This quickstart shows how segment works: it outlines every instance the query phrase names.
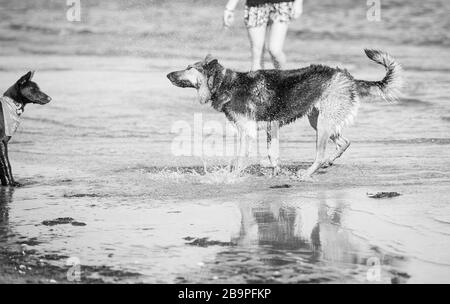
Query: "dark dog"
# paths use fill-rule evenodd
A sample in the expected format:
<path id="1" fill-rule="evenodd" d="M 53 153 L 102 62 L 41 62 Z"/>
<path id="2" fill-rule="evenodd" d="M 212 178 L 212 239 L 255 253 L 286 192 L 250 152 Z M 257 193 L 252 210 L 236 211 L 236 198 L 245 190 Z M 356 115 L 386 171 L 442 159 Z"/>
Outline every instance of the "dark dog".
<path id="1" fill-rule="evenodd" d="M 1 138 L 0 149 L 0 174 L 1 184 L 4 186 L 21 186 L 13 179 L 12 171 L 8 156 L 8 143 L 15 132 L 19 124 L 19 120 L 21 115 L 24 111 L 25 106 L 30 103 L 43 105 L 51 101 L 50 97 L 41 91 L 36 83 L 31 81 L 34 73 L 30 71 L 19 79 L 15 84 L 8 89 L 0 99 L 1 103 L 0 110 L 0 134 Z"/>
<path id="2" fill-rule="evenodd" d="M 373 50 L 365 50 L 367 56 L 372 60 L 384 66 L 388 72 L 381 81 L 356 80 L 345 70 L 319 65 L 315 65 L 295 70 L 263 70 L 245 73 L 240 73 L 225 68 L 215 59 L 208 56 L 202 61 L 189 66 L 185 70 L 173 72 L 167 75 L 172 84 L 181 87 L 197 88 L 200 104 L 211 102 L 212 107 L 224 113 L 229 120 L 236 124 L 240 135 L 240 144 L 237 170 L 240 169 L 241 160 L 248 155 L 248 139 L 256 136 L 256 122 L 268 122 L 268 142 L 269 160 L 274 168 L 278 168 L 278 126 L 286 125 L 303 116 L 308 116 L 311 125 L 317 132 L 317 154 L 314 163 L 301 175 L 301 179 L 309 179 L 318 168 L 330 166 L 349 146 L 351 142 L 341 135 L 343 127 L 351 123 L 357 112 L 361 97 L 377 95 L 389 101 L 397 98 L 401 84 L 400 73 L 401 69 L 398 63 L 386 53 Z M 336 145 L 336 151 L 329 159 L 325 158 L 326 144 L 330 138 Z"/>

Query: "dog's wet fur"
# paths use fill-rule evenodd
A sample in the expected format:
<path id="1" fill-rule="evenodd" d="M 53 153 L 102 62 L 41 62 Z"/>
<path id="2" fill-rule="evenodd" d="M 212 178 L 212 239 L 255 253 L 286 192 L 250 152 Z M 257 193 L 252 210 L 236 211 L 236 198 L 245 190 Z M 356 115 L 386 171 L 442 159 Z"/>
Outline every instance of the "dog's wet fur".
<path id="1" fill-rule="evenodd" d="M 384 66 L 388 72 L 381 81 L 356 80 L 347 70 L 320 65 L 316 65 L 294 70 L 261 70 L 243 73 L 224 68 L 217 60 L 208 55 L 204 60 L 190 65 L 184 70 L 173 72 L 166 76 L 176 87 L 193 88 L 197 90 L 200 103 L 210 103 L 213 108 L 225 114 L 228 119 L 236 125 L 240 135 L 240 148 L 236 169 L 241 170 L 242 161 L 248 154 L 248 140 L 256 137 L 256 126 L 258 122 L 267 122 L 269 160 L 276 174 L 278 170 L 278 127 L 288 124 L 304 116 L 308 116 L 311 126 L 317 131 L 317 154 L 313 165 L 299 176 L 303 179 L 310 179 L 312 174 L 320 168 L 330 166 L 351 144 L 342 134 L 343 127 L 352 123 L 353 119 L 356 115 L 361 98 L 371 95 L 379 96 L 387 101 L 392 101 L 398 98 L 401 82 L 401 67 L 389 54 L 375 50 L 365 50 L 366 55 L 372 60 Z M 336 144 L 336 150 L 329 158 L 325 158 L 325 150 L 329 138 Z"/>
<path id="2" fill-rule="evenodd" d="M 31 71 L 24 75 L 11 86 L 7 90 L 3 95 L 10 98 L 15 101 L 16 104 L 21 106 L 22 112 L 27 104 L 36 104 L 43 105 L 48 103 L 52 100 L 48 95 L 42 92 L 37 84 L 31 80 L 34 75 L 34 71 Z M 14 180 L 8 154 L 8 144 L 12 136 L 7 136 L 5 132 L 5 125 L 3 109 L 0 104 L 0 135 L 1 139 L 0 148 L 0 178 L 2 186 L 20 186 L 20 184 Z"/>

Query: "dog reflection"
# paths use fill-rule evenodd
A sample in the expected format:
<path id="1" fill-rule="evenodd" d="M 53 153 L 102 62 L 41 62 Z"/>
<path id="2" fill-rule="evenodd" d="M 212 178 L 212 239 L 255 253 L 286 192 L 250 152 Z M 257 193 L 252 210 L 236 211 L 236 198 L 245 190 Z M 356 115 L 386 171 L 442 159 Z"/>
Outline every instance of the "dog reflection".
<path id="1" fill-rule="evenodd" d="M 248 245 L 257 244 L 263 246 L 270 246 L 275 249 L 292 250 L 299 250 L 305 253 L 309 252 L 312 259 L 354 263 L 356 258 L 355 245 L 351 242 L 349 233 L 340 226 L 345 209 L 343 205 L 339 203 L 333 205 L 325 200 L 318 204 L 263 202 L 252 206 L 241 204 L 241 228 L 238 236 L 235 241 L 240 245 Z"/>
<path id="2" fill-rule="evenodd" d="M 0 234 L 3 234 L 8 228 L 9 220 L 8 222 L 9 214 L 9 206 L 12 201 L 14 190 L 14 188 L 8 187 L 0 187 Z M 0 235 L 0 240 L 2 237 L 2 235 Z"/>

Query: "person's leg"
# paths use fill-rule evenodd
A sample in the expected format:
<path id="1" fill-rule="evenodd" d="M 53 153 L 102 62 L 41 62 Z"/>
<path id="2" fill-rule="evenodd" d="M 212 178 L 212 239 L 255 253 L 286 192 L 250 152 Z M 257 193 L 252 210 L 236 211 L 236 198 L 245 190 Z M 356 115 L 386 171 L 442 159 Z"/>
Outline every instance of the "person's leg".
<path id="1" fill-rule="evenodd" d="M 247 29 L 251 46 L 252 62 L 252 66 L 251 70 L 254 71 L 259 70 L 263 68 L 263 58 L 264 44 L 266 32 L 266 25 L 255 27 L 250 27 Z"/>
<path id="2" fill-rule="evenodd" d="M 285 68 L 286 62 L 286 56 L 283 51 L 284 44 L 288 29 L 290 23 L 284 22 L 274 21 L 270 27 L 268 49 L 270 54 L 275 68 L 277 69 L 281 69 Z"/>

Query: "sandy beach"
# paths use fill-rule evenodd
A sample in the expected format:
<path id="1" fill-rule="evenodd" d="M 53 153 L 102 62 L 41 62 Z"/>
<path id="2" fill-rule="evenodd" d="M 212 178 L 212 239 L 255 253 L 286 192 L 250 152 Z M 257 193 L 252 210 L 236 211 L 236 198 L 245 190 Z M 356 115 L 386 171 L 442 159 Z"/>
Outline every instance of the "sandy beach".
<path id="1" fill-rule="evenodd" d="M 447 1 L 410 1 L 392 1 L 383 7 L 381 22 L 367 22 L 365 3 L 322 1 L 305 4 L 304 16 L 293 24 L 286 45 L 289 69 L 318 63 L 345 68 L 357 79 L 377 80 L 383 78 L 384 70 L 366 58 L 362 49 L 370 47 L 388 51 L 402 64 L 406 83 L 401 99 L 394 104 L 373 100 L 362 104 L 355 124 L 344 132 L 353 145 L 330 169 L 321 169 L 311 183 L 291 179 L 295 170 L 309 166 L 314 159 L 315 135 L 305 118 L 281 129 L 281 175 L 271 178 L 268 169 L 260 166 L 265 150 L 250 159 L 248 171 L 237 177 L 226 172 L 227 157 L 175 156 L 172 147 L 173 141 L 180 135 L 174 126 L 181 120 L 194 128 L 196 115 L 201 115 L 203 123 L 214 121 L 227 125 L 224 115 L 198 103 L 195 92 L 173 87 L 165 76 L 169 72 L 180 69 L 212 52 L 227 67 L 243 71 L 250 67 L 248 44 L 241 18 L 230 31 L 221 29 L 222 3 L 212 4 L 207 1 L 143 1 L 96 3 L 86 7 L 80 24 L 66 21 L 64 5 L 40 1 L 2 2 L 0 13 L 0 82 L 4 90 L 28 70 L 36 69 L 35 80 L 54 100 L 46 106 L 27 105 L 21 126 L 10 144 L 10 157 L 16 178 L 24 188 L 0 188 L 0 283 L 100 283 L 105 282 L 138 283 L 450 283 L 450 174 L 447 168 L 450 163 L 450 80 L 449 23 L 445 14 L 449 7 Z M 376 199 L 368 195 L 380 192 L 398 192 L 401 196 Z M 207 137 L 221 141 L 224 134 L 212 132 Z"/>

